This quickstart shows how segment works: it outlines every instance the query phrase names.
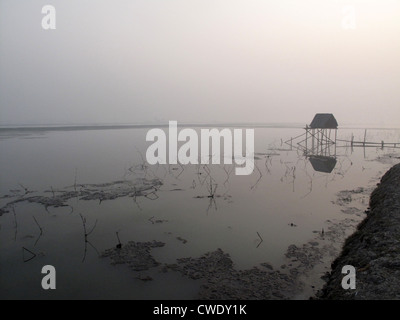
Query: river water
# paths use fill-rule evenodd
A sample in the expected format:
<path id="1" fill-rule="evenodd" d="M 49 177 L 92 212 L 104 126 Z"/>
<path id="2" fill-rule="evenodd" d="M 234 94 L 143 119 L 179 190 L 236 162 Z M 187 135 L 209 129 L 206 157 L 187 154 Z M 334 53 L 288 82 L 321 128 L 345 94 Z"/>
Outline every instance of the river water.
<path id="1" fill-rule="evenodd" d="M 127 196 L 105 201 L 83 200 L 79 197 L 68 198 L 66 207 L 45 206 L 38 202 L 18 201 L 0 216 L 0 299 L 97 299 L 195 299 L 201 283 L 175 272 L 161 273 L 149 269 L 153 281 L 137 280 L 138 273 L 123 265 L 111 265 L 109 259 L 98 257 L 104 250 L 115 247 L 118 242 L 117 233 L 122 244 L 132 241 L 162 241 L 167 245 L 152 250 L 153 257 L 160 263 L 175 263 L 179 257 L 196 257 L 219 248 L 229 253 L 236 269 L 248 269 L 267 261 L 277 269 L 285 262 L 285 252 L 292 243 L 299 246 L 313 239 L 316 233 L 328 228 L 327 221 L 340 221 L 351 217 L 356 223 L 364 217 L 362 212 L 369 205 L 365 199 L 352 204 L 360 213 L 347 212 L 336 202 L 339 191 L 371 187 L 390 166 L 398 161 L 399 149 L 374 147 L 366 148 L 352 148 L 341 142 L 328 150 L 329 158 L 306 157 L 295 141 L 290 145 L 284 141 L 303 134 L 303 128 L 280 127 L 255 127 L 255 170 L 248 176 L 235 176 L 234 165 L 147 165 L 144 160 L 147 147 L 146 134 L 150 128 L 110 128 L 82 127 L 68 128 L 0 129 L 0 208 L 19 198 L 41 195 L 51 198 L 67 189 L 83 188 L 82 185 L 97 185 L 119 181 L 138 181 L 158 179 L 163 184 L 145 196 Z M 368 129 L 367 141 L 400 142 L 400 129 Z M 52 265 L 56 268 L 57 290 L 43 290 L 41 286 L 41 270 L 44 265 Z M 364 129 L 348 129 L 338 130 L 338 138 L 349 141 L 354 134 L 355 140 L 364 140 Z M 85 243 L 82 216 L 86 219 L 86 227 L 92 230 Z M 214 197 L 210 197 L 210 184 L 213 189 Z"/>

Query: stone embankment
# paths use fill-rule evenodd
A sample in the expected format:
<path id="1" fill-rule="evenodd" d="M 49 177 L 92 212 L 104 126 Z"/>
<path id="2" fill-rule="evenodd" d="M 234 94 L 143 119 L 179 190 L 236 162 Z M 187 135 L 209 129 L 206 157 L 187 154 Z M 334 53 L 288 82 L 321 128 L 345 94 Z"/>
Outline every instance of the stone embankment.
<path id="1" fill-rule="evenodd" d="M 320 299 L 346 299 L 355 300 L 396 299 L 400 299 L 400 163 L 390 169 L 382 178 L 376 189 L 372 192 L 367 216 L 358 226 L 356 232 L 347 239 L 340 255 L 332 264 L 332 270 L 323 289 L 316 295 Z M 341 268 L 346 265 L 354 266 L 356 273 L 356 288 L 344 290 L 341 285 L 344 275 Z"/>

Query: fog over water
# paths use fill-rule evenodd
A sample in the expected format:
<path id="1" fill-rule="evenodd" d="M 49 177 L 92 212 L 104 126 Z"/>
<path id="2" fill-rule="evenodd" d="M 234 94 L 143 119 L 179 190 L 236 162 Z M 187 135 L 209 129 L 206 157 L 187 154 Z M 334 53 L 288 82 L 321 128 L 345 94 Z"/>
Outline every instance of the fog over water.
<path id="1" fill-rule="evenodd" d="M 400 44 L 399 40 L 400 30 L 400 1 L 328 1 L 200 0 L 148 0 L 132 1 L 72 0 L 68 1 L 2 0 L 0 4 L 0 125 L 23 124 L 157 123 L 172 120 L 183 122 L 275 122 L 308 123 L 316 112 L 333 112 L 340 124 L 371 124 L 379 126 L 397 126 L 400 113 Z M 54 5 L 56 12 L 56 30 L 43 30 L 41 24 L 44 15 L 41 11 L 44 4 Z M 346 5 L 352 5 L 355 11 L 355 29 L 342 28 L 345 17 L 343 10 Z"/>

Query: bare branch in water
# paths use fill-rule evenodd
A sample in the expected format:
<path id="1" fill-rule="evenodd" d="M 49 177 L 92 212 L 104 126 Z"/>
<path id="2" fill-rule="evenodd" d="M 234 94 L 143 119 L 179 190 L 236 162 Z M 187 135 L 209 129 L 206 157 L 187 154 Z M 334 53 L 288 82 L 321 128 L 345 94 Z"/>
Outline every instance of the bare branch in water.
<path id="1" fill-rule="evenodd" d="M 122 244 L 119 237 L 119 231 L 117 231 L 116 234 L 118 241 L 118 245 L 117 243 L 116 248 L 120 249 L 122 246 Z"/>
<path id="2" fill-rule="evenodd" d="M 37 243 L 41 237 L 43 233 L 43 230 L 34 216 L 32 216 L 37 226 L 39 227 L 40 233 L 34 245 L 35 247 Z"/>
<path id="3" fill-rule="evenodd" d="M 259 177 L 256 181 L 255 184 L 250 187 L 251 191 L 252 190 L 255 188 L 256 188 L 262 177 L 263 176 L 261 171 L 257 165 L 256 161 L 254 161 L 254 165 L 257 170 L 259 173 Z"/>
<path id="4" fill-rule="evenodd" d="M 260 235 L 259 232 L 256 232 L 258 236 L 260 239 L 260 241 L 256 248 L 258 248 L 264 240 L 263 239 Z"/>
<path id="5" fill-rule="evenodd" d="M 29 261 L 33 259 L 37 256 L 35 253 L 24 247 L 22 247 L 23 251 L 23 261 L 24 263 Z M 24 254 L 25 251 L 29 252 L 32 255 L 29 259 L 25 259 L 25 255 Z"/>
<path id="6" fill-rule="evenodd" d="M 20 183 L 18 184 L 24 189 L 25 193 L 24 195 L 28 195 L 26 194 L 30 193 L 28 189 L 29 188 L 27 188 Z"/>
<path id="7" fill-rule="evenodd" d="M 88 236 L 92 233 L 95 228 L 97 224 L 98 220 L 96 219 L 95 223 L 91 230 L 87 233 L 87 237 Z"/>
<path id="8" fill-rule="evenodd" d="M 225 166 L 225 165 L 224 163 L 223 167 L 222 167 L 227 176 L 223 184 L 226 188 L 226 185 L 229 181 L 231 173 L 234 171 L 234 167 L 232 166 L 231 170 L 227 170 Z"/>
<path id="9" fill-rule="evenodd" d="M 84 244 L 85 242 L 84 249 L 84 253 L 83 257 L 82 262 L 84 262 L 86 257 L 87 251 L 87 244 L 88 244 L 93 248 L 94 248 L 98 255 L 99 255 L 99 253 L 98 251 L 88 239 L 88 236 L 92 233 L 95 228 L 97 224 L 97 218 L 93 227 L 92 228 L 89 232 L 87 232 L 86 225 L 86 219 L 80 212 L 79 216 L 80 215 L 82 221 L 84 232 Z"/>

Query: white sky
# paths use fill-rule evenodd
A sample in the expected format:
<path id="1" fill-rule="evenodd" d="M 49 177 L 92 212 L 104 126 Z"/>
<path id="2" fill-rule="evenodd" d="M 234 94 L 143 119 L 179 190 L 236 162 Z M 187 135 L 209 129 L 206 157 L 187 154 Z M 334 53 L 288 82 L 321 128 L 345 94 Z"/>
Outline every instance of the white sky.
<path id="1" fill-rule="evenodd" d="M 374 124 L 400 127 L 400 0 L 345 1 L 335 0 L 107 0 L 0 0 L 0 124 L 50 124 L 129 123 L 176 120 L 183 122 L 290 122 L 309 123 L 317 112 L 333 112 L 340 124 Z M 42 7 L 45 3 L 56 7 L 57 30 L 42 30 Z M 348 30 L 342 28 L 344 5 L 354 5 L 356 12 L 356 29 Z"/>

